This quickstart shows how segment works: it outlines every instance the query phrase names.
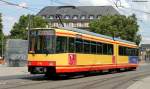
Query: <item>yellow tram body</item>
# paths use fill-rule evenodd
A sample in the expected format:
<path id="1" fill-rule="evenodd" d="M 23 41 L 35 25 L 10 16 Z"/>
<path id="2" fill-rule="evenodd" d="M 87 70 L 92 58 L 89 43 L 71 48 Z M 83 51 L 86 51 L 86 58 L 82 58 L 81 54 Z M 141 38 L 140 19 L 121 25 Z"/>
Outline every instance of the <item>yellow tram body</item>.
<path id="1" fill-rule="evenodd" d="M 87 40 L 91 42 L 98 42 L 112 45 L 113 49 L 112 48 L 113 52 L 111 55 L 104 54 L 100 54 L 94 53 L 96 54 L 88 53 L 69 52 L 48 54 L 42 54 L 33 52 L 31 52 L 35 50 L 30 50 L 29 54 L 28 55 L 28 67 L 30 72 L 32 73 L 36 67 L 44 68 L 48 69 L 49 67 L 53 67 L 54 69 L 54 71 L 52 72 L 61 73 L 82 72 L 90 71 L 105 70 L 114 69 L 118 69 L 125 68 L 123 69 L 130 68 L 136 68 L 138 65 L 138 60 L 137 55 L 132 56 L 132 58 L 130 61 L 130 57 L 126 55 L 119 55 L 119 49 L 127 49 L 127 48 L 136 49 L 139 47 L 133 43 L 125 41 L 120 40 L 110 39 L 110 37 L 98 37 L 94 35 L 87 34 L 85 33 L 89 31 L 84 32 L 84 31 L 80 33 L 79 31 L 74 30 L 70 30 L 70 28 L 46 28 L 47 30 L 52 29 L 54 30 L 54 35 L 57 36 L 64 37 L 79 38 L 83 40 Z M 42 72 L 43 73 L 47 72 L 48 71 L 43 69 Z M 36 30 L 41 30 L 41 28 L 37 29 L 33 29 Z M 86 50 L 85 46 L 82 47 Z M 93 46 L 95 47 L 97 48 L 99 46 Z M 91 48 L 92 46 L 90 46 L 91 51 L 92 50 Z M 97 51 L 98 53 L 98 49 L 96 49 Z M 42 29 L 46 30 L 43 28 L 42 28 Z M 107 48 L 108 50 L 108 45 Z M 33 48 L 32 46 L 31 49 Z"/>

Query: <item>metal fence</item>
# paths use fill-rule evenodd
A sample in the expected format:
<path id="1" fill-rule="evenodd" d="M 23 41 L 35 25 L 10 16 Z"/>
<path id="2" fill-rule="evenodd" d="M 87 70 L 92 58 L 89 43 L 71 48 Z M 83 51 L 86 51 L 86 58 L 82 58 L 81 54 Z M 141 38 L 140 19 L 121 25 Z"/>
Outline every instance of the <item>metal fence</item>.
<path id="1" fill-rule="evenodd" d="M 15 39 L 8 39 L 6 43 L 5 56 L 5 61 L 8 66 L 26 66 L 27 60 L 28 46 L 28 41 L 27 40 Z"/>

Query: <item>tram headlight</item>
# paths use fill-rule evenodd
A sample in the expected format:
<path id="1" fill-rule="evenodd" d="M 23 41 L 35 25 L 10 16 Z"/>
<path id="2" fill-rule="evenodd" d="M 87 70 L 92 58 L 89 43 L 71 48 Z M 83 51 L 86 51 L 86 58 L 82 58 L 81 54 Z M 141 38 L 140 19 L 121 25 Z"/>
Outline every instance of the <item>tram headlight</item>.
<path id="1" fill-rule="evenodd" d="M 29 61 L 28 60 L 28 65 L 32 65 L 33 64 Z"/>
<path id="2" fill-rule="evenodd" d="M 49 66 L 54 66 L 54 63 L 53 62 L 49 62 Z"/>
<path id="3" fill-rule="evenodd" d="M 47 64 L 50 66 L 55 66 L 57 64 L 53 61 L 51 61 Z"/>

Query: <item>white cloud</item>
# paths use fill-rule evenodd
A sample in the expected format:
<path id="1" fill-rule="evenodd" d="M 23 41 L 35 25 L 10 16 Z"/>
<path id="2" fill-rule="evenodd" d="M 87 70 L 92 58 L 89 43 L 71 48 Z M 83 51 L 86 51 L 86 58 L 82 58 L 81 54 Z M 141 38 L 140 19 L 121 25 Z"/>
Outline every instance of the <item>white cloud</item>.
<path id="1" fill-rule="evenodd" d="M 114 3 L 116 3 L 118 1 L 117 5 L 118 5 L 118 8 L 121 4 L 121 6 L 128 7 L 130 7 L 130 3 L 127 2 L 127 0 L 120 0 L 120 3 L 119 0 L 77 0 L 80 2 L 80 5 L 87 5 L 100 6 L 112 6 L 118 10 L 121 14 L 123 14 L 127 15 L 133 13 L 131 11 L 127 11 L 130 9 L 126 10 L 122 9 L 123 8 L 119 8 L 118 9 Z"/>
<path id="2" fill-rule="evenodd" d="M 21 7 L 27 7 L 27 3 L 26 2 L 22 2 L 18 5 Z"/>
<path id="3" fill-rule="evenodd" d="M 111 3 L 107 0 L 78 0 L 80 3 L 80 5 L 91 5 L 98 6 L 111 5 Z"/>
<path id="4" fill-rule="evenodd" d="M 96 5 L 97 7 L 97 5 L 102 6 L 108 5 L 112 5 L 112 3 L 107 0 L 90 0 L 90 1 L 92 5 Z"/>
<path id="5" fill-rule="evenodd" d="M 119 1 L 119 0 L 77 0 L 82 3 L 79 3 L 83 5 L 88 5 L 101 6 L 111 5 L 114 6 L 114 2 Z M 121 2 L 120 3 L 118 2 L 118 5 L 120 5 L 120 4 L 124 6 L 129 7 L 130 6 L 128 2 L 125 0 L 120 0 Z"/>
<path id="6" fill-rule="evenodd" d="M 12 28 L 12 27 L 17 20 L 17 18 L 10 16 L 3 15 L 2 17 L 3 29 L 4 34 L 8 35 L 10 31 Z"/>
<path id="7" fill-rule="evenodd" d="M 144 14 L 143 14 L 141 19 L 144 21 L 148 21 L 149 17 L 148 15 Z"/>
<path id="8" fill-rule="evenodd" d="M 145 21 L 149 21 L 150 20 L 149 17 L 150 15 L 146 13 L 143 12 L 150 12 L 150 6 L 149 8 L 150 4 L 149 2 L 133 2 L 129 4 L 132 6 L 130 8 L 135 10 L 132 10 L 132 13 L 135 13 L 139 19 Z M 143 0 L 139 0 L 141 1 Z M 146 0 L 144 0 L 144 1 L 145 1 Z"/>
<path id="9" fill-rule="evenodd" d="M 147 37 L 143 37 L 142 39 L 142 43 L 146 44 L 150 44 L 150 37 L 149 36 Z"/>

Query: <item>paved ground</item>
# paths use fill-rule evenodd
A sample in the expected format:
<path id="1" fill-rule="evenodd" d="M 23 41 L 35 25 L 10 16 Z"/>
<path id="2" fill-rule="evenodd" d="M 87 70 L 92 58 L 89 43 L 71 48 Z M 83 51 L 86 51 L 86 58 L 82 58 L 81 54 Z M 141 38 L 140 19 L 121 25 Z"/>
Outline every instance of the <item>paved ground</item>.
<path id="1" fill-rule="evenodd" d="M 27 71 L 27 67 L 7 67 L 4 65 L 0 65 L 0 77 L 4 76 L 8 76 L 19 75 L 24 75 L 29 74 Z"/>
<path id="2" fill-rule="evenodd" d="M 143 79 L 135 83 L 129 87 L 127 88 L 130 89 L 150 89 L 150 76 L 148 77 Z"/>
<path id="3" fill-rule="evenodd" d="M 16 67 L 10 68 L 7 67 L 3 68 L 1 66 L 0 71 L 2 68 L 3 72 L 8 73 L 6 74 L 2 73 L 0 79 L 0 89 L 128 89 L 146 89 L 146 88 L 150 79 L 150 78 L 142 79 L 150 75 L 150 65 L 146 64 L 139 64 L 141 65 L 138 69 L 137 71 L 133 71 L 125 72 L 111 74 L 104 73 L 106 74 L 99 73 L 95 74 L 91 74 L 91 75 L 87 77 L 83 77 L 82 75 L 68 78 L 66 77 L 59 77 L 59 79 L 57 80 L 50 80 L 46 78 L 42 75 L 31 75 L 27 73 L 26 67 L 14 68 Z M 139 83 L 139 82 L 143 81 L 147 82 L 146 83 Z M 138 86 L 140 85 L 142 85 L 140 87 Z M 147 84 L 145 85 L 143 85 L 142 84 Z M 147 89 L 149 89 L 148 87 Z"/>

